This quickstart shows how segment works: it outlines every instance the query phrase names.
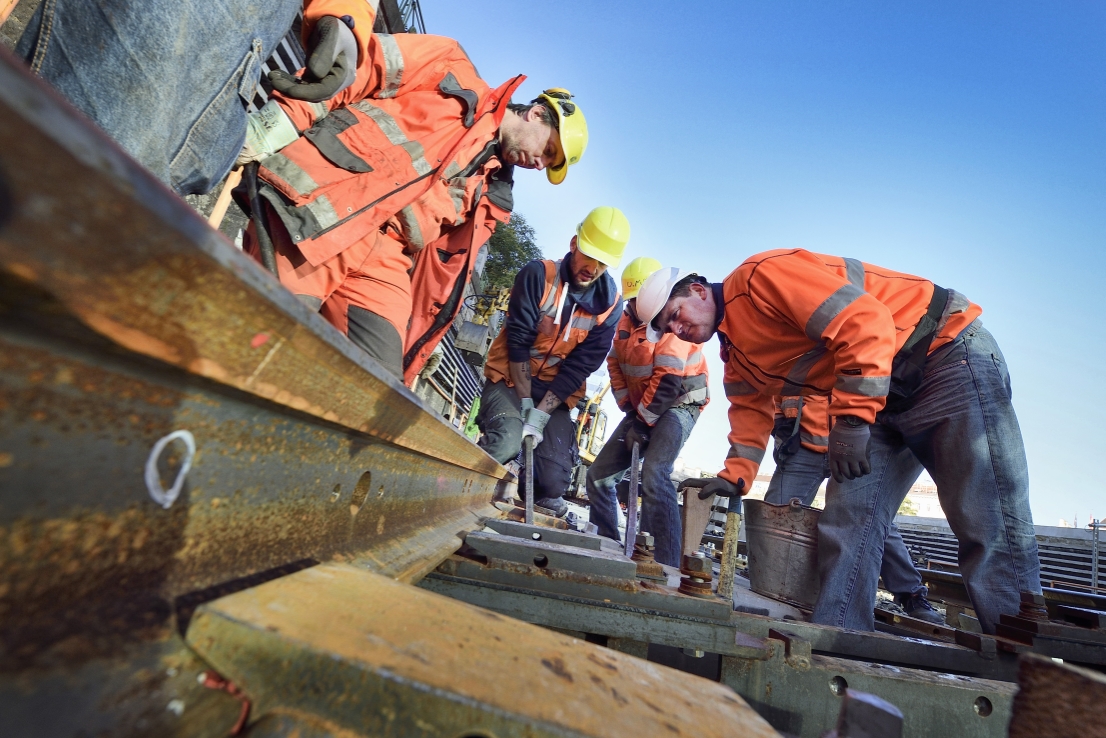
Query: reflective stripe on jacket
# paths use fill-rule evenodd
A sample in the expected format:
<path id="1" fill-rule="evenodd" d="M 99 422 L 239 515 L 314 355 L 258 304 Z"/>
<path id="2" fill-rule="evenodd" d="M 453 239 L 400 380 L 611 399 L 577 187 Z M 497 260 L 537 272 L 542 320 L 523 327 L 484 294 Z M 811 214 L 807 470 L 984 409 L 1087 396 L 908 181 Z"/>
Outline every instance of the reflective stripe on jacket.
<path id="1" fill-rule="evenodd" d="M 802 414 L 799 420 L 800 426 L 799 433 L 801 446 L 818 453 L 826 453 L 828 449 L 828 439 L 830 427 L 828 411 L 829 397 L 815 395 L 805 396 L 774 397 L 775 416 L 794 420 L 799 414 L 799 408 L 802 407 Z"/>
<path id="2" fill-rule="evenodd" d="M 566 318 L 567 325 L 561 324 L 557 309 L 563 305 L 562 295 L 568 287 L 561 278 L 561 261 L 542 260 L 545 274 L 545 284 L 540 303 L 539 312 L 541 316 L 537 326 L 537 335 L 529 351 L 531 376 L 548 384 L 556 377 L 560 365 L 570 353 L 586 339 L 591 330 L 603 324 L 615 309 L 621 305 L 621 300 L 618 296 L 609 308 L 599 315 L 590 314 L 578 304 Z M 492 381 L 505 381 L 510 387 L 515 386 L 510 378 L 506 327 L 494 340 L 490 349 L 484 371 L 485 377 Z M 571 409 L 586 392 L 585 382 L 565 402 Z"/>
<path id="3" fill-rule="evenodd" d="M 857 261 L 795 249 L 770 251 L 749 258 L 725 279 L 715 297 L 724 304 L 722 320 L 718 328 L 725 368 L 724 384 L 729 401 L 730 447 L 722 476 L 734 483 L 742 477 L 749 488 L 761 463 L 773 425 L 773 396 L 829 395 L 828 416 L 854 415 L 871 424 L 886 402 L 893 359 L 927 311 L 934 290 L 932 281 Z M 947 344 L 982 313 L 981 308 L 950 289 L 947 304 L 929 352 Z"/>
<path id="4" fill-rule="evenodd" d="M 405 341 L 404 370 L 408 383 L 419 372 L 457 313 L 478 252 L 499 222 L 508 222 L 513 205 L 511 168 L 504 169 L 493 148 L 511 95 L 525 77 L 516 77 L 494 91 L 480 78 L 460 45 L 452 39 L 426 35 L 357 34 L 362 50 L 355 83 L 325 103 L 307 103 L 274 95 L 304 135 L 261 163 L 262 192 L 309 263 L 319 265 L 378 228 L 402 242 L 413 261 L 412 290 L 414 309 Z M 321 8 L 342 9 L 340 0 L 314 0 Z M 371 26 L 371 17 L 365 26 L 358 17 L 355 33 Z"/>
<path id="5" fill-rule="evenodd" d="M 495 140 L 513 90 L 524 80 L 519 76 L 493 91 L 478 75 L 459 44 L 452 39 L 418 34 L 374 34 L 369 44 L 370 60 L 359 67 L 358 82 L 337 96 L 344 99 L 353 87 L 362 90 L 362 97 L 325 112 L 319 105 L 276 97 L 297 126 L 308 126 L 299 139 L 261 162 L 262 196 L 271 204 L 307 261 L 315 267 L 375 230 L 386 226 L 403 240 L 409 254 L 417 253 L 448 229 L 461 224 L 485 194 L 506 214 L 511 209 L 509 177 L 498 191 L 489 191 L 488 177 L 502 167 L 497 157 L 481 160 L 487 146 Z"/>
<path id="6" fill-rule="evenodd" d="M 705 407 L 709 401 L 707 364 L 700 345 L 690 343 L 670 334 L 665 334 L 659 343 L 650 343 L 646 337 L 646 326 L 631 316 L 631 310 L 627 308 L 621 317 L 607 362 L 613 395 L 624 413 L 635 410 L 639 418 L 652 427 L 669 408 L 681 405 L 693 405 Z"/>

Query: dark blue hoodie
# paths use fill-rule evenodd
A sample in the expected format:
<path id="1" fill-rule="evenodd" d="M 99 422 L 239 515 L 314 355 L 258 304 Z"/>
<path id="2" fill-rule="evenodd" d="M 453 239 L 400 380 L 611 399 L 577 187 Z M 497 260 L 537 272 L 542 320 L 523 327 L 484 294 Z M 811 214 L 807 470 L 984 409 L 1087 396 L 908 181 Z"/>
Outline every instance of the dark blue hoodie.
<path id="1" fill-rule="evenodd" d="M 563 401 L 567 400 L 604 361 L 611 347 L 615 331 L 622 312 L 622 306 L 615 280 L 606 272 L 584 290 L 572 289 L 568 266 L 570 256 L 566 255 L 561 261 L 560 278 L 569 288 L 559 324 L 563 325 L 577 305 L 592 315 L 600 315 L 618 300 L 619 304 L 613 309 L 605 322 L 591 330 L 583 342 L 574 348 L 559 366 L 557 375 L 548 385 L 534 377 L 532 381 L 532 398 L 538 403 L 549 390 Z M 520 270 L 513 285 L 506 322 L 508 359 L 512 362 L 530 361 L 530 350 L 536 338 L 542 299 L 545 288 L 545 267 L 541 261 L 536 260 L 528 263 Z"/>

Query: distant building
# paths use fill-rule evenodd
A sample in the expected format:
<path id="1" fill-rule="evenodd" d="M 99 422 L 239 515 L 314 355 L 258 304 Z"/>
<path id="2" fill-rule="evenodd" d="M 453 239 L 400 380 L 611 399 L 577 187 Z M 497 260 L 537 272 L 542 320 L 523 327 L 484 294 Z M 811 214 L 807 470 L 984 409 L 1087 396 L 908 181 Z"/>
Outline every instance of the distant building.
<path id="1" fill-rule="evenodd" d="M 919 480 L 911 488 L 904 502 L 905 509 L 900 514 L 929 518 L 945 519 L 946 516 L 941 507 L 938 497 L 936 485 L 932 482 Z"/>

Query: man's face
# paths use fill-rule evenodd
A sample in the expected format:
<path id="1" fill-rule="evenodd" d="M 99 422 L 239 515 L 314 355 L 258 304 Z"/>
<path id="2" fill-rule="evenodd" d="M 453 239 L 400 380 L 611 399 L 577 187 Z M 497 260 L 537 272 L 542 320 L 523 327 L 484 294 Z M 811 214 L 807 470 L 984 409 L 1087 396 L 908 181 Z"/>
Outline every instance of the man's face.
<path id="1" fill-rule="evenodd" d="M 518 125 L 502 129 L 500 137 L 500 149 L 502 157 L 507 163 L 527 169 L 541 170 L 547 167 L 557 165 L 565 159 L 561 147 L 559 134 L 554 127 L 542 121 L 537 112 L 536 105 L 520 116 Z"/>
<path id="2" fill-rule="evenodd" d="M 607 269 L 606 265 L 582 253 L 577 246 L 577 240 L 575 235 L 570 244 L 570 252 L 569 269 L 573 286 L 579 288 L 587 288 L 603 275 Z"/>
<path id="3" fill-rule="evenodd" d="M 658 329 L 665 333 L 673 333 L 679 338 L 695 344 L 705 343 L 713 335 L 716 319 L 716 311 L 712 293 L 708 285 L 692 284 L 690 295 L 669 299 L 654 321 Z"/>

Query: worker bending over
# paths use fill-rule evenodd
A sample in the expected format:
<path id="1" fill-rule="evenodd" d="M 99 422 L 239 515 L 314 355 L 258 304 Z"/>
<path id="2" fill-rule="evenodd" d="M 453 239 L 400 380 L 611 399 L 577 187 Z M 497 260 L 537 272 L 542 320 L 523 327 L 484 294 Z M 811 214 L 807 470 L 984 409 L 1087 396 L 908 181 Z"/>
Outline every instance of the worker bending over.
<path id="1" fill-rule="evenodd" d="M 372 34 L 363 52 L 352 84 L 319 104 L 278 93 L 253 117 L 240 161 L 259 160 L 260 190 L 281 282 L 395 375 L 412 381 L 456 315 L 478 252 L 497 225 L 510 217 L 514 166 L 545 171 L 550 182 L 559 184 L 583 153 L 588 138 L 584 115 L 566 90 L 548 90 L 528 105 L 511 105 L 511 96 L 525 78 L 519 75 L 493 90 L 480 78 L 461 46 L 452 39 L 422 34 Z M 257 259 L 263 256 L 253 224 L 245 246 Z"/>
<path id="2" fill-rule="evenodd" d="M 477 423 L 484 435 L 479 445 L 501 464 L 518 457 L 524 435 L 534 437 L 534 476 L 535 504 L 562 515 L 568 511 L 562 496 L 568 487 L 576 453 L 574 430 L 569 411 L 584 394 L 586 378 L 600 367 L 609 350 L 623 307 L 615 282 L 605 270 L 618 265 L 630 235 L 629 222 L 618 208 L 598 207 L 581 222 L 571 240 L 569 253 L 562 260 L 532 260 L 516 276 L 511 293 L 505 324 L 489 350 Z"/>
<path id="3" fill-rule="evenodd" d="M 1018 613 L 1021 591 L 1040 593 L 1039 563 L 1028 497 L 1028 471 L 1021 434 L 1011 402 L 1010 378 L 999 345 L 977 319 L 983 310 L 959 294 L 924 279 L 848 259 L 795 249 L 771 251 L 750 257 L 719 285 L 669 268 L 652 275 L 638 294 L 639 317 L 650 322 L 651 341 L 668 332 L 699 344 L 718 334 L 726 367 L 724 381 L 730 404 L 730 448 L 724 468 L 702 494 L 743 495 L 758 471 L 773 424 L 773 397 L 812 394 L 830 396 L 828 415 L 835 420 L 827 440 L 831 477 L 818 537 L 821 590 L 813 615 L 814 622 L 855 629 L 873 629 L 873 606 L 883 549 L 894 515 L 924 465 L 936 482 L 941 505 L 959 542 L 959 564 L 967 590 L 984 631 L 992 634 L 1001 613 Z"/>
<path id="4" fill-rule="evenodd" d="M 805 506 L 812 503 L 823 480 L 829 477 L 828 450 L 830 427 L 827 396 L 811 396 L 774 397 L 775 411 L 773 456 L 776 466 L 764 499 L 767 503 L 783 505 L 796 498 Z M 914 564 L 896 525 L 892 522 L 883 548 L 882 561 L 879 572 L 886 589 L 894 595 L 894 600 L 909 616 L 943 625 L 944 619 L 927 600 L 928 590 Z"/>
<path id="5" fill-rule="evenodd" d="M 622 291 L 626 303 L 607 362 L 614 397 L 625 416 L 589 468 L 586 481 L 591 514 L 589 520 L 597 526 L 599 534 L 619 542 L 616 485 L 630 467 L 633 444 L 637 442 L 643 463 L 641 523 L 640 530 L 652 533 L 656 543 L 655 559 L 663 564 L 679 567 L 681 551 L 681 521 L 675 485 L 670 479 L 675 461 L 709 399 L 707 364 L 699 346 L 667 334 L 657 344 L 646 340 L 646 325 L 637 317 L 636 296 L 645 278 L 662 267 L 659 261 L 644 256 L 631 261 L 622 274 Z"/>

